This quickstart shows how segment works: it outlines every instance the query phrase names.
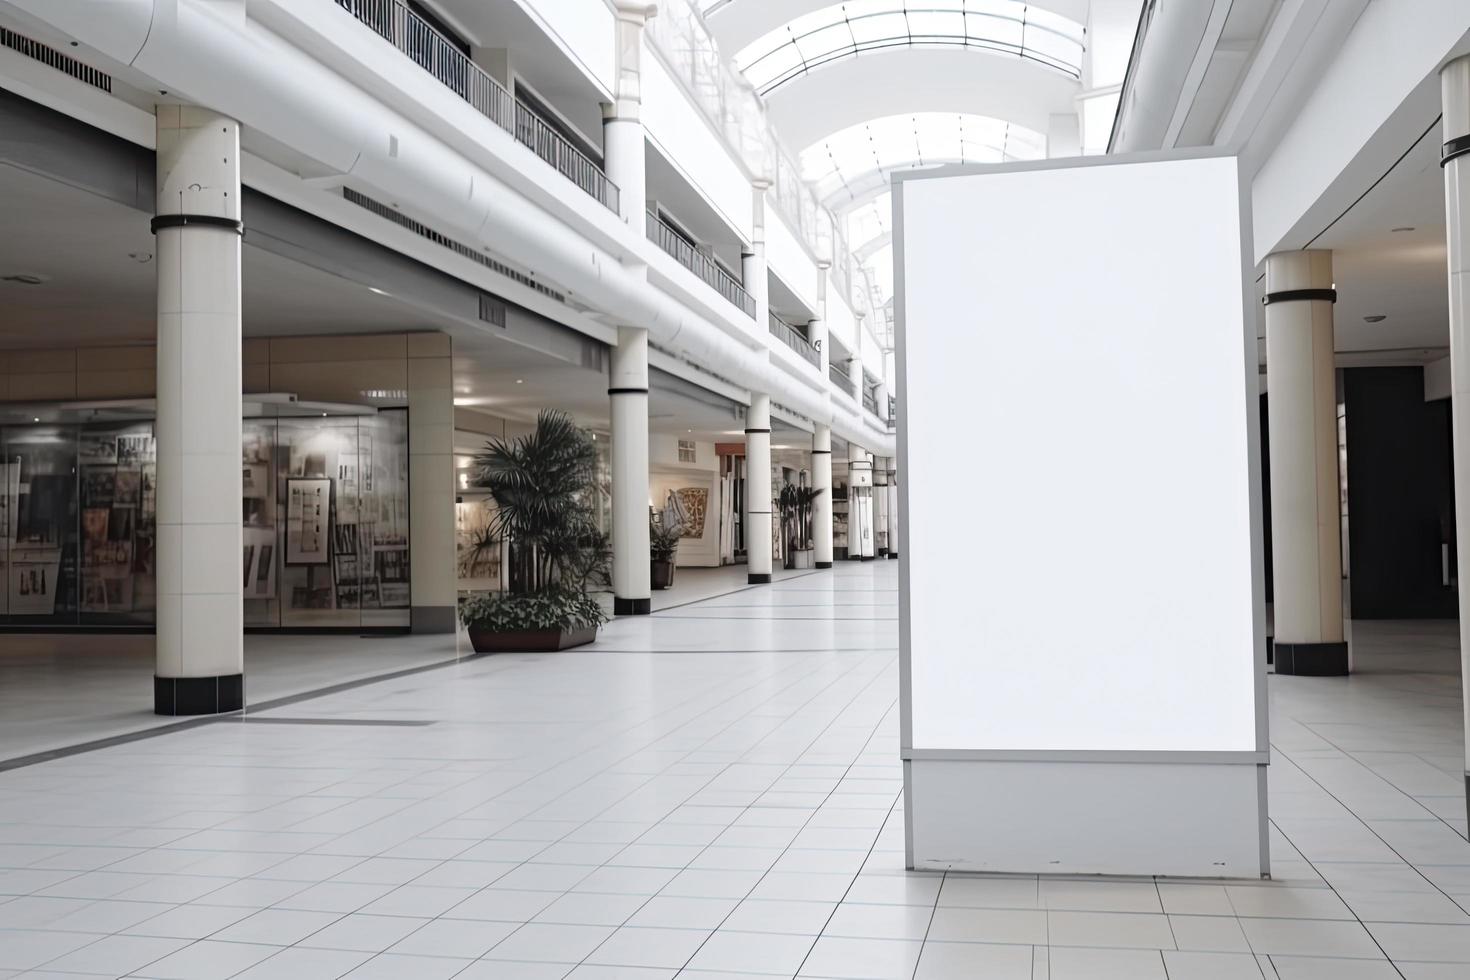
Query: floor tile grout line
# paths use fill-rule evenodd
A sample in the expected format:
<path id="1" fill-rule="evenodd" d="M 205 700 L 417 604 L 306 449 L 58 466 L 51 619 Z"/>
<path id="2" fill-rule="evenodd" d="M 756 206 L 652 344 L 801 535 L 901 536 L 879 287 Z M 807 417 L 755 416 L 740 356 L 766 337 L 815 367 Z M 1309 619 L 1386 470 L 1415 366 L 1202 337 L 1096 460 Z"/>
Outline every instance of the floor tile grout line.
<path id="1" fill-rule="evenodd" d="M 671 609 L 675 609 L 753 590 L 769 587 L 773 589 L 787 582 L 808 577 L 824 570 L 818 570 L 806 571 L 801 574 L 783 577 L 770 583 L 758 584 L 749 584 L 732 589 L 728 591 L 665 606 L 651 612 L 651 616 L 657 617 Z"/>
<path id="2" fill-rule="evenodd" d="M 1301 765 L 1286 751 L 1273 744 L 1271 749 L 1291 762 L 1292 766 L 1314 784 L 1387 848 L 1406 866 L 1410 868 L 1437 892 L 1463 911 L 1470 912 L 1452 895 L 1448 893 L 1421 871 L 1417 865 L 1406 858 L 1361 816 Z M 1275 821 L 1271 819 L 1270 823 L 1289 841 L 1297 852 L 1316 872 L 1316 866 Z M 1341 896 L 1337 889 L 1319 872 L 1319 876 L 1356 918 L 1356 913 Z"/>
<path id="3" fill-rule="evenodd" d="M 1350 751 L 1343 748 L 1326 736 L 1317 731 L 1311 722 L 1299 721 L 1299 723 L 1340 753 L 1397 793 L 1407 798 L 1429 815 L 1430 821 L 1441 823 L 1462 839 L 1470 841 L 1470 836 L 1462 835 L 1456 827 L 1427 807 L 1415 797 L 1405 791 L 1390 780 L 1380 774 L 1370 766 L 1360 760 Z M 1338 798 L 1314 777 L 1310 776 L 1300 764 L 1293 760 L 1294 765 L 1336 799 Z M 1413 755 L 1417 757 L 1417 753 L 1405 753 Z"/>
<path id="4" fill-rule="evenodd" d="M 1344 906 L 1353 917 L 1353 919 L 1373 943 L 1383 955 L 1383 958 L 1398 975 L 1405 980 L 1404 975 L 1397 965 L 1384 949 L 1378 939 L 1372 933 L 1358 915 L 1356 911 L 1349 906 L 1348 906 L 1346 902 L 1342 900 L 1341 896 L 1337 894 L 1336 889 L 1333 889 L 1333 893 L 1337 896 L 1339 901 L 1342 901 Z M 1325 883 L 1326 878 L 1321 875 L 1317 868 L 1315 863 L 1303 852 L 1301 850 L 1291 839 L 1285 832 L 1274 820 L 1269 820 L 1270 824 L 1276 828 L 1288 842 L 1292 844 L 1292 846 L 1306 863 L 1312 868 L 1313 872 L 1319 875 Z M 1231 903 L 1233 910 L 1234 908 L 1234 901 L 1230 897 L 1227 890 L 1227 898 Z M 1252 949 L 1254 945 L 1250 943 L 1249 937 L 1247 934 L 1247 939 L 1248 945 L 1252 945 Z M 1342 922 L 1347 920 L 1338 920 Z M 1239 918 L 1238 914 L 1236 918 Z"/>
<path id="5" fill-rule="evenodd" d="M 706 744 L 713 739 L 718 737 L 726 731 L 743 721 L 748 715 L 748 711 L 746 714 L 732 720 L 732 721 L 717 732 L 713 733 L 702 741 L 699 746 L 688 751 L 682 754 L 680 762 L 672 763 L 664 769 L 672 768 L 675 765 L 682 764 L 682 760 L 695 753 L 701 751 Z M 816 665 L 793 680 L 783 688 L 780 690 L 784 691 L 804 682 L 810 678 L 819 675 L 822 669 L 821 665 Z M 636 750 L 623 757 L 625 759 L 633 755 L 635 755 L 647 750 L 650 745 L 655 744 L 658 739 L 666 738 L 675 733 L 695 719 L 691 719 L 681 723 L 673 729 L 666 732 L 653 741 L 643 747 Z M 718 703 L 720 705 L 725 704 L 737 699 L 749 691 L 761 686 L 761 684 L 770 678 L 767 677 L 757 681 L 747 687 Z M 609 809 L 611 809 L 616 806 L 629 796 L 636 792 L 653 779 L 657 777 L 658 774 L 651 774 L 649 779 L 644 781 L 640 786 L 631 790 L 617 801 L 615 801 L 598 813 L 606 812 Z M 564 797 L 569 793 L 574 791 L 577 788 L 584 784 L 589 780 L 596 777 L 594 775 L 573 787 L 569 787 L 564 793 L 542 805 L 542 807 L 549 805 Z M 824 686 L 822 690 L 817 692 L 803 704 L 806 704 L 818 697 L 820 697 L 822 693 L 828 689 L 834 684 L 839 683 L 843 678 L 840 677 L 836 678 L 830 683 Z M 575 830 L 569 832 L 561 838 L 546 843 L 546 846 L 540 849 L 537 853 L 539 853 L 548 849 L 555 844 L 563 842 L 568 835 L 569 837 L 571 833 L 575 833 Z M 511 873 L 521 867 L 533 862 L 528 858 L 516 864 L 516 867 L 508 870 L 504 874 L 498 877 L 503 877 Z M 530 923 L 521 923 L 516 930 L 514 930 L 495 944 L 496 946 L 508 939 L 523 926 Z M 692 698 L 685 702 L 686 705 L 691 702 L 697 700 L 701 697 L 707 696 L 703 694 Z M 594 817 L 582 822 L 582 826 L 589 822 L 596 819 L 595 815 Z M 493 881 L 491 884 L 485 886 L 478 891 L 482 891 L 493 886 Z M 526 818 L 538 811 L 532 811 L 521 819 L 526 819 Z M 718 777 L 719 773 L 711 774 L 711 780 Z M 467 896 L 465 900 L 468 901 L 475 896 Z M 607 867 L 606 861 L 599 867 Z M 784 670 L 774 672 L 778 674 L 785 672 Z M 790 670 L 794 670 L 798 668 L 793 667 L 786 669 Z M 492 945 L 491 950 L 487 950 L 487 953 L 494 950 Z M 434 869 L 430 869 L 430 871 L 423 872 L 427 874 Z M 571 892 L 563 892 L 563 894 L 568 894 Z M 473 842 L 470 847 L 474 846 Z M 447 912 L 444 916 L 447 917 Z M 729 768 L 727 766 L 723 768 Z M 625 847 L 631 845 L 625 845 Z M 462 902 L 458 904 L 464 904 Z M 590 872 L 588 876 L 590 877 Z"/>
<path id="6" fill-rule="evenodd" d="M 856 763 L 850 763 L 844 769 L 844 775 L 837 780 L 834 788 L 827 793 L 824 797 L 823 803 L 814 808 L 797 832 L 793 837 L 793 841 L 800 836 L 800 833 L 809 827 L 811 819 L 820 811 L 822 806 L 836 793 L 837 787 L 841 785 L 842 780 L 847 778 L 847 774 L 855 767 Z M 871 744 L 873 736 L 883 723 L 892 710 L 891 704 L 879 718 L 872 730 L 865 739 L 863 745 L 859 750 L 856 757 L 861 759 L 867 746 Z M 678 970 L 676 976 L 689 968 L 689 965 L 708 941 L 709 936 L 707 936 Z M 746 893 L 746 894 L 739 899 L 736 907 L 739 908 L 739 903 L 745 901 L 755 890 L 770 872 L 769 867 L 756 881 Z M 834 721 L 825 726 L 807 745 L 807 747 L 801 753 L 796 755 L 797 760 L 801 758 L 821 736 L 827 732 L 835 722 L 835 718 Z M 870 688 L 873 682 L 869 682 L 848 702 L 848 706 Z M 714 935 L 723 925 L 730 918 L 728 913 L 715 928 L 710 932 L 710 936 Z M 889 817 L 885 816 L 885 820 L 880 826 L 875 836 L 875 847 L 877 838 L 881 835 L 882 829 Z M 792 849 L 789 843 L 786 847 L 782 848 L 781 855 L 778 856 L 777 861 Z M 754 808 L 754 803 L 742 808 L 742 814 Z M 794 763 L 785 767 L 787 771 L 798 763 Z M 894 805 L 896 807 L 896 803 L 891 805 L 888 812 L 890 816 Z M 857 873 L 861 874 L 861 865 Z M 837 717 L 841 717 L 841 712 L 839 712 Z M 868 854 L 871 854 L 871 846 Z M 815 937 L 812 944 L 815 945 Z M 774 862 L 771 867 L 775 866 Z"/>
<path id="7" fill-rule="evenodd" d="M 343 913 L 337 917 L 339 918 L 335 920 L 331 923 L 328 923 L 322 926 L 321 929 L 315 931 L 319 932 L 323 929 L 329 928 L 331 925 L 335 924 L 336 921 L 340 921 L 341 919 L 346 917 L 347 915 L 356 914 L 361 911 L 361 908 L 365 908 L 368 905 L 372 904 L 372 902 L 378 900 L 375 899 L 366 903 L 355 912 L 351 912 Z M 805 674 L 792 681 L 792 684 L 788 685 L 789 687 L 800 683 L 808 677 L 820 673 L 821 668 L 819 664 L 818 666 L 810 670 Z M 527 779 L 520 782 L 506 789 L 496 796 L 501 795 L 505 792 L 509 792 L 518 787 L 522 785 L 531 779 L 533 779 L 542 774 L 543 773 L 537 772 L 538 773 L 533 773 L 529 775 Z M 728 701 L 738 697 L 743 694 L 747 691 L 759 687 L 762 681 L 756 681 L 746 688 L 724 700 Z M 355 867 L 367 861 L 375 859 L 377 857 L 381 857 L 381 855 L 372 855 L 370 856 L 363 857 L 352 867 Z M 220 940 L 211 940 L 209 935 L 195 940 L 187 945 L 192 945 L 199 942 L 210 941 L 222 941 Z M 466 845 L 459 853 L 463 853 L 468 850 L 475 846 L 475 843 L 471 838 Z M 303 891 L 307 890 L 312 886 L 309 884 L 304 884 L 302 888 L 291 894 L 298 894 Z M 405 780 L 399 780 L 398 783 L 390 784 L 391 785 L 397 785 L 402 782 L 416 777 L 412 774 L 408 774 L 405 778 Z M 277 861 L 277 865 L 293 859 L 291 858 L 297 855 L 287 855 L 282 861 L 278 862 Z M 418 800 L 410 799 L 408 802 L 410 806 L 417 803 L 423 802 L 422 800 Z M 230 928 L 230 926 L 225 926 L 215 932 L 219 932 L 224 931 L 224 929 Z M 215 891 L 219 891 L 232 885 L 223 885 L 220 889 L 216 889 Z M 629 755 L 636 754 L 639 752 L 644 751 L 644 749 L 639 749 Z M 432 769 L 428 771 L 441 771 L 443 767 L 442 766 L 437 769 Z M 517 867 L 526 863 L 529 863 L 529 859 L 526 861 L 524 861 L 517 865 Z M 565 792 L 571 792 L 577 787 L 571 787 Z M 423 874 L 431 873 L 429 872 L 435 869 L 427 869 Z M 246 876 L 248 877 L 240 880 L 248 880 L 255 876 Z M 696 696 L 690 699 L 692 701 L 697 700 L 699 696 Z M 508 874 L 515 869 L 509 869 L 504 873 Z M 305 797 L 297 796 L 292 799 L 300 799 Z M 349 804 L 353 798 L 346 798 L 348 800 Z M 636 788 L 629 792 L 637 792 Z M 439 864 L 441 865 L 446 862 L 442 861 Z M 469 896 L 465 899 L 468 900 L 468 898 L 474 896 Z M 257 912 L 262 911 L 266 911 L 264 910 L 257 910 Z M 588 779 L 594 778 L 596 777 L 588 777 Z M 587 780 L 584 780 L 583 783 L 584 785 Z M 473 775 L 471 775 L 471 780 L 473 779 Z M 274 906 L 270 906 L 269 908 L 274 908 Z M 732 722 L 732 725 L 736 723 L 737 722 Z M 564 796 L 567 794 L 563 793 L 562 795 Z M 231 883 L 232 884 L 239 883 L 237 882 Z M 206 894 L 214 894 L 212 892 Z M 782 671 L 777 671 L 778 674 Z M 397 886 L 402 888 L 402 885 Z M 332 812 L 330 811 L 323 811 L 326 812 Z M 308 852 L 301 852 L 304 853 L 310 853 Z M 447 860 L 453 860 L 451 859 L 444 859 Z M 724 701 L 719 703 L 725 703 Z M 697 751 L 696 749 L 691 751 Z M 490 798 L 494 800 L 494 797 Z M 189 834 L 184 836 L 190 836 Z M 548 842 L 548 848 L 550 845 Z M 125 860 L 124 858 L 119 860 Z M 276 865 L 272 865 L 273 868 Z M 418 876 L 422 878 L 422 875 Z M 407 882 L 402 884 L 408 884 Z M 287 896 L 288 899 L 291 896 Z M 384 895 L 379 897 L 385 897 Z M 304 938 L 310 938 L 309 936 Z M 662 737 L 667 737 L 665 736 L 659 736 Z M 184 946 L 180 949 L 185 948 Z M 385 951 L 379 951 L 382 952 L 387 952 Z M 256 914 L 255 912 L 251 914 Z M 402 938 L 407 938 L 406 936 Z M 841 678 L 836 679 L 840 680 Z M 408 807 L 403 808 L 407 809 Z M 577 784 L 580 786 L 581 784 Z M 432 919 L 429 921 L 433 921 Z M 544 850 L 545 848 L 541 849 Z M 245 917 L 248 918 L 249 916 Z M 833 682 L 836 683 L 836 681 Z M 687 722 L 684 723 L 687 724 Z M 677 731 L 677 729 L 674 730 Z M 554 801 L 549 802 L 555 802 Z"/>
<path id="8" fill-rule="evenodd" d="M 909 980 L 916 980 L 929 941 L 929 937 L 939 904 L 939 900 L 943 892 L 949 871 L 946 869 L 940 876 L 939 885 L 935 892 L 935 897 L 925 929 L 924 934 L 920 941 L 919 953 L 915 960 L 914 967 L 910 974 Z M 1029 968 L 1034 972 L 1034 948 L 1031 954 L 1032 963 Z"/>

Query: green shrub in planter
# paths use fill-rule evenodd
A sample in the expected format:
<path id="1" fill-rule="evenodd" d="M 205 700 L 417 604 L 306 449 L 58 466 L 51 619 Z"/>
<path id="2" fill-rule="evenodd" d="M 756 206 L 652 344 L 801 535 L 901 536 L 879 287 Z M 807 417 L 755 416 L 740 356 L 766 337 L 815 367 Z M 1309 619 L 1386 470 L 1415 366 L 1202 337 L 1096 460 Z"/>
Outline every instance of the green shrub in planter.
<path id="1" fill-rule="evenodd" d="M 609 618 L 593 596 L 572 589 L 549 588 L 540 592 L 522 595 L 492 592 L 470 594 L 460 600 L 459 616 L 468 631 L 499 632 L 503 633 L 531 631 L 596 629 Z"/>
<path id="2" fill-rule="evenodd" d="M 587 590 L 608 580 L 609 550 L 606 535 L 598 530 L 595 510 L 597 450 L 589 435 L 565 412 L 543 411 L 533 432 L 514 440 L 492 440 L 476 458 L 478 486 L 488 490 L 497 507 L 489 531 L 508 546 L 508 592 L 471 594 L 461 602 L 459 614 L 477 651 L 562 649 L 591 641 L 607 617 Z"/>

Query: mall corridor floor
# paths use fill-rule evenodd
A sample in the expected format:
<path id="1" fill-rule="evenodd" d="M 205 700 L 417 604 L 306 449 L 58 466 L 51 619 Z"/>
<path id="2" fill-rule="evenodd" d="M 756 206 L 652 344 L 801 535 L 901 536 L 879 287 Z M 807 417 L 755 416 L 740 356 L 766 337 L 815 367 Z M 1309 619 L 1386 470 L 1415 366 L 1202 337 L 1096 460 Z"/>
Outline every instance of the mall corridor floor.
<path id="1" fill-rule="evenodd" d="M 737 977 L 1202 980 L 1446 980 L 1470 976 L 1470 847 L 1465 838 L 1453 624 L 1356 634 L 1366 671 L 1350 679 L 1272 678 L 1272 882 L 1071 879 L 905 873 L 897 726 L 897 561 L 847 565 L 611 623 L 596 646 L 562 654 L 483 657 L 0 774 L 0 977 L 385 978 L 488 980 L 732 980 Z"/>

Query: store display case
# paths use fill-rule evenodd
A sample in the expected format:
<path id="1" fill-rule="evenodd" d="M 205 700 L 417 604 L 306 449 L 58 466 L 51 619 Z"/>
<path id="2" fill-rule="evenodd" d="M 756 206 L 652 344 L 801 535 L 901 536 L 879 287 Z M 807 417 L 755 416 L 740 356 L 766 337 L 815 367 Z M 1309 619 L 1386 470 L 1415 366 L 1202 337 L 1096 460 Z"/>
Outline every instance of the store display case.
<path id="1" fill-rule="evenodd" d="M 405 628 L 410 625 L 407 412 L 385 410 L 367 414 L 244 419 L 242 423 L 242 582 L 246 628 Z M 155 619 L 156 449 L 152 420 L 16 425 L 0 430 L 0 627 L 151 627 Z"/>

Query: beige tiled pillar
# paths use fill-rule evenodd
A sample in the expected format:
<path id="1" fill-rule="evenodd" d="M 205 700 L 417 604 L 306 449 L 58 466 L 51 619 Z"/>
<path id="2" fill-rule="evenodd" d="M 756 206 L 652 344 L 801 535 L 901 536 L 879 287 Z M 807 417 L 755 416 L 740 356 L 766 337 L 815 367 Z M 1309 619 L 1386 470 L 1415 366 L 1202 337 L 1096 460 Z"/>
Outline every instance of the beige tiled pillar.
<path id="1" fill-rule="evenodd" d="M 1350 668 L 1343 624 L 1333 310 L 1334 296 L 1331 251 L 1309 250 L 1273 254 L 1267 258 L 1265 308 L 1269 412 L 1270 482 L 1272 533 L 1275 662 L 1277 672 L 1318 675 L 1347 674 Z"/>
<path id="2" fill-rule="evenodd" d="M 411 623 L 413 633 L 454 633 L 457 596 L 455 553 L 455 498 L 453 445 L 454 414 L 451 338 L 443 333 L 414 333 L 407 335 L 409 454 Z"/>

